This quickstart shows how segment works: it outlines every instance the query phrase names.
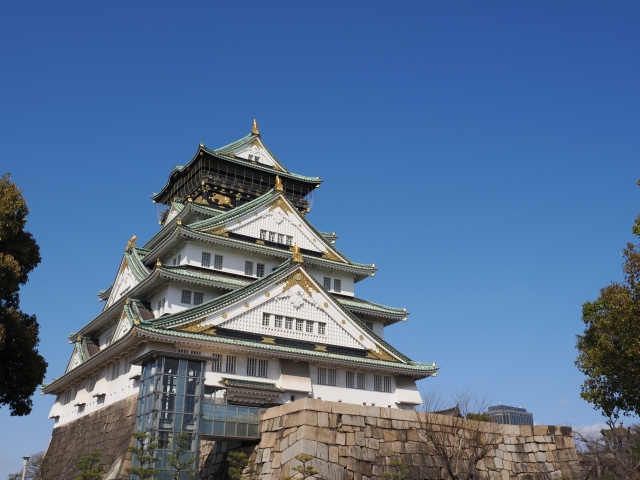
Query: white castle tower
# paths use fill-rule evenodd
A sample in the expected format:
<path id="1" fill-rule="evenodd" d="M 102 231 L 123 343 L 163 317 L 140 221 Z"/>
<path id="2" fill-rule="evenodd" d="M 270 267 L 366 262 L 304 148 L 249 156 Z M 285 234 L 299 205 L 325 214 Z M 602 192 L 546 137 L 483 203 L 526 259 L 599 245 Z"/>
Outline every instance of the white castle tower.
<path id="1" fill-rule="evenodd" d="M 135 431 L 148 431 L 160 438 L 161 469 L 174 432 L 193 433 L 192 451 L 198 452 L 200 439 L 236 438 L 242 440 L 258 438 L 258 410 L 308 397 L 332 401 L 410 409 L 422 402 L 415 381 L 436 374 L 436 364 L 416 363 L 383 340 L 385 328 L 408 319 L 406 309 L 389 307 L 356 297 L 355 284 L 375 274 L 375 264 L 356 263 L 335 247 L 336 234 L 317 231 L 306 217 L 313 193 L 322 180 L 289 172 L 264 145 L 255 120 L 251 134 L 223 148 L 211 151 L 202 144 L 187 165 L 174 168 L 162 190 L 151 197 L 162 213 L 160 231 L 140 247 L 135 236 L 129 241 L 112 286 L 98 293 L 105 309 L 69 338 L 75 345 L 65 374 L 43 388 L 43 393 L 58 395 L 49 418 L 56 418 L 55 430 L 112 404 L 134 398 L 137 403 Z"/>

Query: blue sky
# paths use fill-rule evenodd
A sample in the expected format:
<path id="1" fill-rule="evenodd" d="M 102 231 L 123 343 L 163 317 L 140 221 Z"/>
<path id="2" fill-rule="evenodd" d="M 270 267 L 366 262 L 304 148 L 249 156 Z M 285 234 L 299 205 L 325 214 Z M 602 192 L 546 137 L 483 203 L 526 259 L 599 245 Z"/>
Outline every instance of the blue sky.
<path id="1" fill-rule="evenodd" d="M 578 397 L 582 377 L 573 365 L 575 337 L 581 330 L 581 303 L 596 297 L 600 288 L 620 278 L 621 252 L 638 209 L 640 78 L 640 5 L 636 2 L 241 2 L 36 2 L 0 4 L 0 173 L 10 171 L 32 208 L 28 226 L 41 246 L 43 260 L 22 292 L 22 309 L 39 317 L 42 353 L 49 362 L 48 380 L 63 373 L 71 351 L 65 337 L 99 313 L 96 292 L 111 285 L 127 240 L 135 233 L 143 244 L 159 227 L 149 195 L 163 186 L 173 165 L 186 163 L 201 142 L 215 148 L 246 135 L 255 116 L 266 144 L 291 171 L 324 178 L 309 218 L 318 228 L 339 233 L 338 247 L 356 261 L 377 263 L 380 273 L 356 286 L 359 297 L 410 309 L 409 323 L 388 328 L 387 338 L 413 359 L 440 364 L 439 377 L 425 381 L 446 391 L 473 388 L 497 402 L 526 407 L 538 423 L 593 425 L 602 417 Z M 46 448 L 53 423 L 46 418 L 53 398 L 36 395 L 31 416 L 12 419 L 4 407 L 0 414 L 0 448 L 0 478 L 20 468 L 20 457 Z"/>

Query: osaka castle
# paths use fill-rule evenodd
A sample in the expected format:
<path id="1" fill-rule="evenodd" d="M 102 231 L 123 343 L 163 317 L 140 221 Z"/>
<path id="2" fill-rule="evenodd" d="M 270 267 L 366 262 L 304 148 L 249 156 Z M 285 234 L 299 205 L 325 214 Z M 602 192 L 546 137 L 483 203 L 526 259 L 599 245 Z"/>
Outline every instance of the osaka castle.
<path id="1" fill-rule="evenodd" d="M 194 156 L 183 166 L 174 166 L 165 185 L 150 197 L 158 206 L 160 229 L 144 244 L 134 236 L 126 244 L 120 265 L 113 265 L 114 283 L 97 294 L 105 308 L 68 337 L 74 347 L 65 372 L 43 388 L 43 393 L 57 396 L 49 417 L 55 419 L 54 431 L 119 402 L 135 403 L 135 431 L 152 433 L 160 439 L 159 468 L 167 468 L 163 450 L 170 451 L 172 435 L 179 431 L 193 434 L 192 451 L 198 452 L 200 439 L 232 438 L 243 439 L 259 438 L 258 425 L 260 410 L 309 397 L 328 401 L 404 409 L 411 409 L 422 402 L 415 381 L 437 374 L 436 364 L 415 362 L 385 340 L 385 330 L 407 321 L 409 311 L 358 297 L 355 291 L 357 283 L 375 276 L 376 264 L 356 262 L 336 247 L 337 233 L 317 231 L 308 218 L 314 191 L 323 180 L 290 172 L 265 146 L 255 121 L 250 134 L 222 148 L 211 149 L 200 143 Z"/>

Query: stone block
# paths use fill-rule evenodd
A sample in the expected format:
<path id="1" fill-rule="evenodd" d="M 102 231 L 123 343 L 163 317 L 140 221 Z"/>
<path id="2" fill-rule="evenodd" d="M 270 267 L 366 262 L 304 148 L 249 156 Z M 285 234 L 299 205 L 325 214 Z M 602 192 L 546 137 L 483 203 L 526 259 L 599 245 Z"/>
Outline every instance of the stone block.
<path id="1" fill-rule="evenodd" d="M 262 458 L 261 462 L 268 462 L 270 459 L 271 449 L 269 448 L 265 448 L 262 452 Z"/>
<path id="2" fill-rule="evenodd" d="M 338 448 L 340 447 L 330 445 L 328 448 L 328 458 L 329 462 L 336 464 L 338 463 Z"/>
<path id="3" fill-rule="evenodd" d="M 541 426 L 539 425 L 535 425 L 537 426 L 533 426 L 533 435 L 536 436 L 543 436 L 547 434 L 548 432 L 548 427 L 545 425 Z"/>
<path id="4" fill-rule="evenodd" d="M 366 443 L 364 444 L 368 447 L 367 448 L 378 450 L 379 448 L 380 443 L 378 439 L 372 438 L 366 438 Z"/>
<path id="5" fill-rule="evenodd" d="M 330 460 L 329 459 L 329 447 L 328 445 L 324 443 L 319 443 L 321 442 L 319 439 L 317 446 L 317 452 L 316 456 L 320 459 L 326 461 Z"/>
<path id="6" fill-rule="evenodd" d="M 317 412 L 308 410 L 300 410 L 300 411 L 287 415 L 285 422 L 285 426 L 286 428 L 304 425 L 317 426 L 317 419 L 318 417 Z"/>
<path id="7" fill-rule="evenodd" d="M 329 427 L 329 413 L 327 412 L 318 412 L 317 417 L 317 421 L 318 427 Z"/>
<path id="8" fill-rule="evenodd" d="M 339 414 L 356 415 L 354 416 L 360 415 L 360 406 L 358 405 L 346 403 L 338 402 L 331 402 L 331 412 L 334 413 Z"/>
<path id="9" fill-rule="evenodd" d="M 337 463 L 322 461 L 317 459 L 313 459 L 311 464 L 319 473 L 318 478 L 325 480 L 345 480 L 346 471 L 342 466 L 335 464 Z"/>
<path id="10" fill-rule="evenodd" d="M 341 457 L 347 457 L 350 455 L 349 446 L 343 445 L 339 446 L 338 447 L 338 455 Z"/>
<path id="11" fill-rule="evenodd" d="M 360 416 L 346 414 L 342 414 L 342 423 L 343 425 L 347 425 L 363 427 L 365 426 L 364 417 Z"/>
<path id="12" fill-rule="evenodd" d="M 354 427 L 349 425 L 342 425 L 340 422 L 339 426 L 342 431 L 347 433 L 351 433 L 354 431 Z"/>
<path id="13" fill-rule="evenodd" d="M 284 463 L 288 462 L 292 459 L 299 454 L 305 454 L 309 455 L 316 456 L 317 452 L 317 442 L 311 440 L 305 439 L 296 442 L 283 451 L 282 454 L 281 462 Z"/>
<path id="14" fill-rule="evenodd" d="M 365 444 L 365 436 L 364 432 L 355 432 L 355 445 L 362 446 L 366 445 Z"/>
<path id="15" fill-rule="evenodd" d="M 365 419 L 365 424 L 367 425 L 376 426 L 377 424 L 377 419 L 380 417 L 374 416 L 366 416 Z"/>
<path id="16" fill-rule="evenodd" d="M 336 437 L 335 441 L 336 445 L 346 445 L 346 434 L 338 432 L 336 432 Z"/>
<path id="17" fill-rule="evenodd" d="M 311 398 L 304 398 L 299 400 L 300 404 L 300 410 L 312 410 L 318 412 L 331 412 L 331 406 L 333 402 L 326 402 L 322 400 Z M 297 403 L 296 401 L 292 403 Z"/>
<path id="18" fill-rule="evenodd" d="M 392 443 L 386 442 L 382 443 L 380 443 L 380 447 L 379 452 L 380 452 L 380 456 L 385 457 L 387 457 L 394 454 Z"/>
<path id="19" fill-rule="evenodd" d="M 542 435 L 535 435 L 534 437 L 534 441 L 538 443 L 544 443 L 545 441 L 544 436 Z M 534 428 L 536 428 L 535 426 Z"/>
<path id="20" fill-rule="evenodd" d="M 362 460 L 368 462 L 375 462 L 377 454 L 378 454 L 377 450 L 370 449 L 365 447 L 361 449 L 362 455 Z"/>
<path id="21" fill-rule="evenodd" d="M 355 445 L 355 434 L 353 433 L 347 433 L 346 436 L 346 445 Z"/>
<path id="22" fill-rule="evenodd" d="M 355 445 L 349 447 L 349 456 L 350 456 L 359 460 L 362 459 L 361 447 L 355 446 Z"/>
<path id="23" fill-rule="evenodd" d="M 403 442 L 396 441 L 392 442 L 392 448 L 395 453 L 406 453 L 405 447 L 405 443 Z"/>
<path id="24" fill-rule="evenodd" d="M 281 465 L 281 453 L 274 453 L 272 461 L 272 468 L 279 468 Z"/>
<path id="25" fill-rule="evenodd" d="M 395 430 L 389 430 L 385 429 L 383 432 L 383 437 L 385 442 L 392 442 L 397 440 L 397 434 Z"/>
<path id="26" fill-rule="evenodd" d="M 346 466 L 347 470 L 350 470 L 354 472 L 359 472 L 359 460 L 353 457 L 348 457 L 347 460 L 347 464 Z"/>
<path id="27" fill-rule="evenodd" d="M 391 421 L 390 419 L 382 418 L 378 418 L 377 421 L 377 426 L 381 428 L 390 429 L 391 427 Z"/>

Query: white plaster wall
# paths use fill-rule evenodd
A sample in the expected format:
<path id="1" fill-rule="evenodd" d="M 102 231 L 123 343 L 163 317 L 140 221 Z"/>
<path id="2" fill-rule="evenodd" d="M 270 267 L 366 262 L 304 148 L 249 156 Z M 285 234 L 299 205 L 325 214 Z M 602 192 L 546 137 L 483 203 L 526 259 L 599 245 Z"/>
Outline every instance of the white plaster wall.
<path id="1" fill-rule="evenodd" d="M 220 327 L 266 335 L 270 335 L 354 348 L 363 348 L 362 343 L 345 331 L 344 327 L 333 319 L 315 300 L 307 295 L 298 285 L 254 308 L 250 308 L 247 312 L 219 324 Z M 283 328 L 275 328 L 273 315 L 268 326 L 262 325 L 263 313 L 267 313 L 297 319 L 310 320 L 316 322 L 313 333 L 295 330 L 295 322 L 292 330 L 285 329 L 283 320 Z M 317 333 L 317 322 L 326 323 L 326 332 L 323 336 Z"/>
<path id="2" fill-rule="evenodd" d="M 308 268 L 309 272 L 318 283 L 324 287 L 324 277 L 328 277 L 332 279 L 331 292 L 333 292 L 333 279 L 341 279 L 341 292 L 338 293 L 348 296 L 354 296 L 354 278 L 343 272 L 324 270 L 325 269 Z"/>
<path id="3" fill-rule="evenodd" d="M 104 366 L 96 376 L 96 384 L 92 391 L 88 391 L 89 379 L 85 379 L 76 387 L 72 387 L 71 401 L 62 405 L 63 394 L 58 395 L 49 416 L 59 416 L 55 426 L 60 426 L 120 400 L 128 396 L 138 392 L 139 380 L 130 377 L 141 372 L 141 367 L 132 364 L 127 372 L 129 363 L 133 359 L 133 355 L 119 361 L 121 374 L 117 378 L 109 379 L 110 364 Z M 79 414 L 79 407 L 73 404 L 81 401 L 85 402 L 84 411 Z M 103 393 L 103 396 L 92 396 L 98 393 Z"/>

